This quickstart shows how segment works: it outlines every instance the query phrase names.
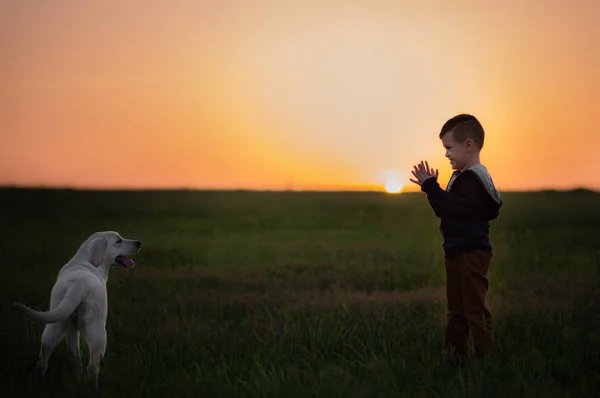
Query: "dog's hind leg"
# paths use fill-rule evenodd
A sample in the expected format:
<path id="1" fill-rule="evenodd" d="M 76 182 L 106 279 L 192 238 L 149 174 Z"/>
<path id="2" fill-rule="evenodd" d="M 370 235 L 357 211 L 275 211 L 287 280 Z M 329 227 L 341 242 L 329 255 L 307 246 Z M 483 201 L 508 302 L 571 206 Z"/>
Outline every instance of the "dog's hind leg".
<path id="1" fill-rule="evenodd" d="M 67 346 L 71 355 L 71 362 L 77 370 L 81 369 L 81 362 L 80 343 L 79 338 L 80 334 L 79 331 L 72 327 L 69 327 L 66 332 L 66 340 Z"/>
<path id="2" fill-rule="evenodd" d="M 89 362 L 87 369 L 87 376 L 88 382 L 92 382 L 96 390 L 98 390 L 98 382 L 100 367 L 100 363 L 105 353 L 106 343 L 106 331 L 103 326 L 96 326 L 90 325 L 83 331 L 83 335 L 86 341 L 87 347 L 88 345 L 90 355 Z"/>
<path id="3" fill-rule="evenodd" d="M 43 379 L 47 371 L 49 360 L 56 346 L 63 338 L 65 334 L 65 325 L 61 322 L 59 323 L 54 323 L 46 325 L 41 340 L 41 345 L 39 357 L 36 367 L 36 372 L 38 379 Z"/>

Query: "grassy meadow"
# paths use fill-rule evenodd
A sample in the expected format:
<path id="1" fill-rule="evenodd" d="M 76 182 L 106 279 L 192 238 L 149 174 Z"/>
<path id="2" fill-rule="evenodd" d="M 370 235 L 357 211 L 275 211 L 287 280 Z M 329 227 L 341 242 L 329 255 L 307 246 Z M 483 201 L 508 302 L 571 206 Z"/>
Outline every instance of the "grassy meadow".
<path id="1" fill-rule="evenodd" d="M 441 352 L 445 323 L 445 278 L 438 223 L 423 194 L 280 192 L 199 192 L 191 191 L 101 192 L 0 189 L 0 267 L 0 303 L 1 397 L 57 396 L 72 397 L 88 394 L 79 372 L 69 366 L 66 344 L 61 342 L 51 358 L 47 378 L 40 386 L 33 381 L 43 326 L 24 319 L 10 304 L 17 300 L 39 310 L 48 308 L 50 291 L 60 268 L 92 232 L 116 229 L 125 237 L 144 241 L 134 269 L 112 268 L 108 282 L 108 345 L 99 376 L 102 397 L 586 397 L 600 396 L 600 294 L 598 288 L 597 254 L 600 249 L 600 194 L 585 191 L 521 193 L 503 193 L 504 206 L 498 219 L 492 222 L 491 236 L 494 249 L 488 299 L 495 319 L 496 357 L 492 362 L 475 362 L 459 368 L 442 362 Z M 82 346 L 87 367 L 87 346 Z"/>

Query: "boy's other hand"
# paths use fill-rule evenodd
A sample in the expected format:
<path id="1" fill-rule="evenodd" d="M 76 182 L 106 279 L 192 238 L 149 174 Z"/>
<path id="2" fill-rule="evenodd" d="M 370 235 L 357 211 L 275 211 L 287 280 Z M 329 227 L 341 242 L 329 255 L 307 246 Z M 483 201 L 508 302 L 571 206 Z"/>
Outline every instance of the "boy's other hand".
<path id="1" fill-rule="evenodd" d="M 425 180 L 431 178 L 435 178 L 437 179 L 439 175 L 439 171 L 429 167 L 429 166 L 427 161 L 423 162 L 422 160 L 420 164 L 414 166 L 414 170 L 411 171 L 416 180 L 410 179 L 410 181 L 421 186 Z"/>

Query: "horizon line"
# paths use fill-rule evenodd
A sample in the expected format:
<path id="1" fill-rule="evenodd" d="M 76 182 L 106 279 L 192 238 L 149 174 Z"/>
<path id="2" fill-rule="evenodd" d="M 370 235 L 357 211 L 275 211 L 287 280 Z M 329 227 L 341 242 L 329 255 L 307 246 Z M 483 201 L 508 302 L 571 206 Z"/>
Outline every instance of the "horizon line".
<path id="1" fill-rule="evenodd" d="M 345 189 L 341 188 L 337 189 L 332 188 L 328 189 L 306 188 L 307 189 L 295 188 L 242 188 L 216 188 L 204 187 L 200 188 L 186 187 L 132 187 L 128 188 L 122 187 L 87 187 L 65 186 L 29 185 L 5 184 L 0 186 L 0 191 L 13 190 L 31 191 L 35 190 L 58 191 L 101 192 L 180 192 L 184 191 L 193 192 L 282 192 L 298 192 L 349 193 L 384 193 L 390 195 L 395 195 L 411 193 L 422 193 L 420 190 L 416 189 L 391 193 L 386 192 L 385 189 Z M 528 193 L 551 192 L 565 192 L 584 191 L 596 193 L 600 193 L 600 190 L 595 189 L 583 186 L 578 187 L 560 189 L 555 188 L 521 189 L 507 190 L 497 189 L 502 193 Z"/>

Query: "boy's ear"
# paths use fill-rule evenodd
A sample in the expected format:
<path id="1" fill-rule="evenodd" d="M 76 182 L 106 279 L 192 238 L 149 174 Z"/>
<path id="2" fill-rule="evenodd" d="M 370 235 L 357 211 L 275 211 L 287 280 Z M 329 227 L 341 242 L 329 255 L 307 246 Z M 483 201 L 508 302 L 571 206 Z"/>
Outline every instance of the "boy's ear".
<path id="1" fill-rule="evenodd" d="M 468 137 L 465 141 L 465 145 L 466 149 L 470 150 L 474 148 L 475 145 L 473 139 L 469 138 Z"/>

